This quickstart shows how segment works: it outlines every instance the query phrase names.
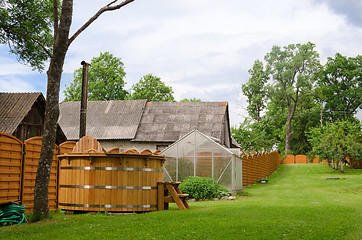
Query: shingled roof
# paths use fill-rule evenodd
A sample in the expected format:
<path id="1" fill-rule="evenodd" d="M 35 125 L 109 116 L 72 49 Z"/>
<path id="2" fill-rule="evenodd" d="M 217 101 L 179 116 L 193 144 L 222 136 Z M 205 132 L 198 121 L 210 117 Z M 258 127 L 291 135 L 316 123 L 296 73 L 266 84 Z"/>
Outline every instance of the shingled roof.
<path id="1" fill-rule="evenodd" d="M 197 129 L 201 132 L 209 136 L 220 140 L 221 143 L 227 146 L 230 145 L 230 138 L 228 112 L 228 102 L 148 102 L 142 117 L 136 136 L 132 141 L 141 141 L 172 142 L 176 141 L 181 137 L 185 135 L 194 129 Z"/>
<path id="2" fill-rule="evenodd" d="M 194 129 L 196 129 L 205 134 L 216 139 L 225 146 L 230 147 L 232 143 L 230 132 L 228 109 L 228 102 L 148 102 L 145 100 L 121 100 L 119 101 L 89 101 L 87 105 L 87 130 L 86 135 L 92 136 L 100 140 L 129 140 L 139 142 L 165 142 L 169 143 L 174 142 Z M 64 102 L 60 104 L 60 111 L 59 124 L 69 140 L 75 140 L 79 138 L 79 128 L 80 102 Z"/>
<path id="3" fill-rule="evenodd" d="M 45 113 L 46 101 L 42 93 L 41 92 L 29 93 L 10 93 L 0 92 L 0 131 L 17 137 L 23 141 L 31 135 L 33 135 L 33 131 L 31 134 L 26 130 L 22 127 L 26 126 L 25 129 L 28 129 L 28 127 L 36 127 L 41 129 L 40 133 L 36 132 L 35 134 L 40 134 L 39 137 L 43 131 L 43 121 Z M 57 132 L 56 139 L 57 145 L 67 140 L 61 128 L 57 124 Z M 29 119 L 35 112 L 37 119 L 43 119 L 35 123 L 31 123 L 27 122 L 35 119 Z M 34 112 L 33 106 L 38 111 Z"/>
<path id="4" fill-rule="evenodd" d="M 45 100 L 41 92 L 33 93 L 5 93 L 1 92 L 0 95 L 0 131 L 9 134 L 13 134 L 13 133 L 31 109 L 35 102 L 38 100 L 43 103 L 44 110 L 45 108 Z"/>
<path id="5" fill-rule="evenodd" d="M 123 101 L 89 101 L 87 105 L 87 118 L 86 135 L 92 136 L 99 140 L 122 139 L 134 139 L 147 100 L 125 100 Z M 62 102 L 60 105 L 60 109 L 59 124 L 69 140 L 75 140 L 79 139 L 80 102 Z"/>

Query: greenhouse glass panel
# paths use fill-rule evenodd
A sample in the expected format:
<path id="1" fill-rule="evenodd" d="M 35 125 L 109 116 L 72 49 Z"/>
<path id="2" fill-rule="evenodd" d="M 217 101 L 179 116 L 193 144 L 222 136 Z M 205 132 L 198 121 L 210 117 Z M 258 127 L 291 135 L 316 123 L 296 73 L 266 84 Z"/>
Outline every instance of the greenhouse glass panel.
<path id="1" fill-rule="evenodd" d="M 235 180 L 233 184 L 235 189 L 242 189 L 242 161 L 238 161 L 237 157 L 236 159 L 235 157 L 234 166 L 234 178 Z"/>
<path id="2" fill-rule="evenodd" d="M 186 177 L 190 176 L 194 176 L 194 158 L 192 157 L 180 157 L 178 160 L 178 175 L 175 181 L 183 181 Z"/>
<path id="3" fill-rule="evenodd" d="M 198 152 L 196 158 L 196 176 L 200 176 L 212 178 L 212 153 L 208 152 Z"/>
<path id="4" fill-rule="evenodd" d="M 214 140 L 195 129 L 189 133 L 161 152 L 161 154 L 166 156 L 166 162 L 164 166 L 164 181 L 182 181 L 189 176 L 199 176 L 212 178 L 233 192 L 241 190 L 242 186 L 242 170 L 241 166 L 242 162 L 240 158 L 234 154 L 228 149 L 214 141 Z"/>
<path id="5" fill-rule="evenodd" d="M 176 178 L 176 160 L 177 158 L 175 157 L 171 157 L 171 156 L 167 158 L 167 160 L 164 165 L 164 170 L 163 177 L 164 181 L 168 182 L 172 182 L 174 178 L 175 180 Z"/>
<path id="6" fill-rule="evenodd" d="M 221 174 L 219 178 L 217 180 L 218 183 L 223 186 L 229 189 L 233 189 L 232 182 L 232 159 L 230 159 L 229 163 Z"/>

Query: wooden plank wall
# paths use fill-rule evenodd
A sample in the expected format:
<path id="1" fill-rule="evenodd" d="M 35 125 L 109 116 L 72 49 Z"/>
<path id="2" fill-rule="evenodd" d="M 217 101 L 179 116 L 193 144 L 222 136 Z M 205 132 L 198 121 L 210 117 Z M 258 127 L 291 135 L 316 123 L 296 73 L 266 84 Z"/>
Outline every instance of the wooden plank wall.
<path id="1" fill-rule="evenodd" d="M 277 169 L 279 165 L 281 160 L 278 151 L 273 151 L 275 152 L 254 155 L 252 156 L 243 156 L 242 159 L 243 186 L 247 186 L 269 176 Z"/>
<path id="2" fill-rule="evenodd" d="M 310 163 L 306 155 L 288 155 L 283 159 L 281 164 L 303 164 Z M 318 157 L 315 157 L 312 162 L 313 163 L 323 163 L 326 161 L 320 161 Z"/>
<path id="3" fill-rule="evenodd" d="M 3 202 L 13 201 L 20 200 L 21 194 L 21 179 L 22 167 L 23 147 L 23 143 L 16 138 L 8 134 L 4 133 L 0 133 L 0 203 Z"/>
<path id="4" fill-rule="evenodd" d="M 42 141 L 42 137 L 35 137 L 28 139 L 24 142 L 25 148 L 25 152 L 23 178 L 22 200 L 22 204 L 26 206 L 26 212 L 32 212 L 33 210 L 34 190 L 35 186 L 35 182 L 38 165 L 41 149 Z M 49 190 L 48 194 L 49 204 L 49 211 L 53 211 L 57 209 L 57 175 L 58 163 L 57 158 L 58 152 L 58 148 L 55 144 L 55 146 L 52 165 L 49 183 Z"/>
<path id="5" fill-rule="evenodd" d="M 26 140 L 24 144 L 15 137 L 5 133 L 0 133 L 0 203 L 11 201 L 21 200 L 22 204 L 26 206 L 26 213 L 32 212 L 33 206 L 35 181 L 42 141 L 42 137 L 36 137 Z M 54 156 L 53 161 L 49 186 L 49 210 L 52 211 L 57 209 L 57 193 L 58 189 L 57 185 L 58 167 L 58 161 L 56 156 L 58 155 L 58 147 L 55 146 Z M 61 153 L 71 152 L 76 142 L 69 142 L 62 143 L 59 149 Z"/>

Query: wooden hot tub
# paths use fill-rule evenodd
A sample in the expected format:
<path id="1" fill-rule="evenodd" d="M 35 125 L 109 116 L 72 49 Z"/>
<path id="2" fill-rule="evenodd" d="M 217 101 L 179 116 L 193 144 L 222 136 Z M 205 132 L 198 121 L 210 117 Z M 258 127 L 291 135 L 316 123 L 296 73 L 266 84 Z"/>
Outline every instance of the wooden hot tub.
<path id="1" fill-rule="evenodd" d="M 155 155 L 147 149 L 140 153 L 134 150 L 120 153 L 118 149 L 113 149 L 107 152 L 104 151 L 97 141 L 93 138 L 85 136 L 79 141 L 71 153 L 65 154 L 58 156 L 60 161 L 59 184 L 59 196 L 58 204 L 60 209 L 82 211 L 117 211 L 121 212 L 148 211 L 153 211 L 157 210 L 157 182 L 162 182 L 164 157 L 165 156 Z"/>

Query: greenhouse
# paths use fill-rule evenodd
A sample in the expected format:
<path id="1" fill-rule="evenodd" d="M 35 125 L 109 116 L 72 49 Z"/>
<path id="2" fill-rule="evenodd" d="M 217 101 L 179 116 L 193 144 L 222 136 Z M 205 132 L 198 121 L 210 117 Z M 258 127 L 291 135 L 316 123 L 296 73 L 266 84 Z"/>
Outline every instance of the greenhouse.
<path id="1" fill-rule="evenodd" d="M 195 129 L 159 153 L 166 156 L 166 161 L 164 167 L 163 180 L 168 182 L 181 181 L 189 176 L 209 177 L 215 180 L 221 185 L 227 188 L 234 193 L 242 189 L 242 159 L 233 153 L 233 149 L 229 149 L 219 144 L 212 138 L 202 133 L 196 129 Z"/>

